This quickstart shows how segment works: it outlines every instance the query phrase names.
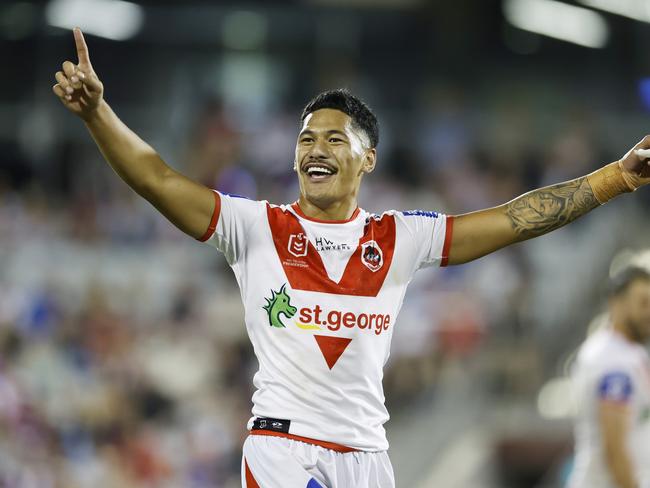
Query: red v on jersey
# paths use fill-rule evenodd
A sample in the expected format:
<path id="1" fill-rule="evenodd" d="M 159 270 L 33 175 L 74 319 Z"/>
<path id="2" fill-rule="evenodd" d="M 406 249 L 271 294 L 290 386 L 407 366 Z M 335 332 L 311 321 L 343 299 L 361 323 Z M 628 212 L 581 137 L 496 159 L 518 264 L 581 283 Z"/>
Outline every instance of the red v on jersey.
<path id="1" fill-rule="evenodd" d="M 329 336 L 313 335 L 323 355 L 330 370 L 332 369 L 349 344 L 353 340 L 350 338 L 333 337 Z"/>
<path id="2" fill-rule="evenodd" d="M 298 218 L 294 214 L 279 207 L 273 207 L 267 204 L 267 215 L 275 247 L 288 280 L 292 289 L 344 295 L 376 297 L 384 282 L 392 261 L 395 244 L 395 218 L 391 215 L 383 215 L 381 219 L 370 219 L 366 226 L 355 251 L 350 258 L 339 283 L 332 281 L 328 276 L 319 253 L 312 244 L 305 239 L 306 234 Z M 378 245 L 382 253 L 380 267 L 369 265 L 364 253 L 372 241 Z"/>

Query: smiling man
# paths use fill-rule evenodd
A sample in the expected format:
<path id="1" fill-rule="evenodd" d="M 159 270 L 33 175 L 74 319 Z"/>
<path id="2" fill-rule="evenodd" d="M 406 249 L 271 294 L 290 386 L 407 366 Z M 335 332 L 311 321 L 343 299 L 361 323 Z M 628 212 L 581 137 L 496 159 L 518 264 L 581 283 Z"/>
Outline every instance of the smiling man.
<path id="1" fill-rule="evenodd" d="M 623 192 L 630 192 L 650 181 L 650 166 L 634 151 L 590 175 L 527 193 L 502 206 L 453 217 L 431 211 L 388 211 L 376 216 L 358 208 L 357 197 L 363 178 L 375 168 L 379 135 L 377 121 L 367 106 L 347 91 L 335 90 L 320 94 L 304 108 L 293 164 L 301 184 L 297 203 L 279 206 L 216 192 L 192 181 L 167 166 L 158 154 L 120 121 L 103 99 L 103 86 L 94 70 L 81 31 L 74 31 L 79 63 L 64 62 L 53 90 L 67 109 L 81 117 L 108 163 L 125 182 L 150 202 L 182 231 L 213 246 L 225 254 L 241 289 L 247 330 L 260 366 L 254 378 L 253 416 L 247 425 L 251 433 L 243 447 L 242 478 L 243 487 L 284 488 L 393 488 L 393 471 L 387 454 L 388 444 L 383 426 L 388 419 L 382 387 L 383 367 L 388 358 L 392 334 L 408 283 L 419 268 L 468 262 L 513 243 L 535 237 L 561 227 Z M 633 149 L 650 148 L 649 136 Z"/>
<path id="2" fill-rule="evenodd" d="M 378 141 L 378 131 L 376 118 L 360 101 L 342 91 L 335 91 L 322 94 L 305 107 L 302 116 L 302 127 L 296 147 L 294 169 L 298 172 L 301 191 L 299 202 L 301 208 L 309 214 L 335 220 L 346 220 L 350 215 L 350 209 L 356 209 L 358 192 L 363 175 L 374 170 L 376 159 L 376 148 Z"/>

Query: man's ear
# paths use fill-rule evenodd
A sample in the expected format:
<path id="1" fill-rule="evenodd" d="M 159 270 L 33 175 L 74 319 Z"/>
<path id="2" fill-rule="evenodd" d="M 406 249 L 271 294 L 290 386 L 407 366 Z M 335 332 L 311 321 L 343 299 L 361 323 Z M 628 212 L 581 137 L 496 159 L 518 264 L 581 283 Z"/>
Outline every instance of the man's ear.
<path id="1" fill-rule="evenodd" d="M 367 151 L 366 152 L 362 168 L 363 173 L 371 173 L 375 169 L 377 153 L 376 155 L 376 149 L 372 148 Z"/>

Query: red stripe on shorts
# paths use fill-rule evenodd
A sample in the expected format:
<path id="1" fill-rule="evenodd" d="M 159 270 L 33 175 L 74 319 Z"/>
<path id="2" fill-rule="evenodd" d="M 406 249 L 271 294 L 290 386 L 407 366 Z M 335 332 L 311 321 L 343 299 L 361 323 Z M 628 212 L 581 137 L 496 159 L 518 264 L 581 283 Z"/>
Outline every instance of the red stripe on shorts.
<path id="1" fill-rule="evenodd" d="M 264 430 L 254 430 L 249 433 L 255 435 L 272 436 L 285 438 L 310 444 L 322 447 L 341 453 L 358 452 L 357 449 L 352 448 L 332 442 L 322 441 L 310 438 L 295 435 L 287 433 Z"/>
<path id="2" fill-rule="evenodd" d="M 259 484 L 256 481 L 251 472 L 247 463 L 246 459 L 244 457 L 245 471 L 246 488 L 260 488 Z"/>

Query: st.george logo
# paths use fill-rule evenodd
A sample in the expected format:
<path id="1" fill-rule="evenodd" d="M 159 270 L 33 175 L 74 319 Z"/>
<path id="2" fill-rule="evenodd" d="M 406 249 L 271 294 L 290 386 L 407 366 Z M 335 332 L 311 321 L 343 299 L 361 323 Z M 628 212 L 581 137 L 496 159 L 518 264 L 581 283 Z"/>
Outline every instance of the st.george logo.
<path id="1" fill-rule="evenodd" d="M 269 323 L 269 325 L 278 328 L 286 328 L 279 315 L 283 315 L 288 318 L 291 318 L 297 313 L 297 308 L 291 305 L 289 296 L 285 290 L 286 285 L 285 283 L 278 292 L 271 290 L 272 295 L 271 298 L 265 298 L 267 304 L 262 308 L 267 312 Z"/>
<path id="2" fill-rule="evenodd" d="M 362 245 L 361 259 L 364 265 L 369 269 L 374 272 L 378 271 L 383 265 L 383 253 L 376 241 L 368 241 Z"/>
<path id="3" fill-rule="evenodd" d="M 307 237 L 302 233 L 297 234 L 291 234 L 289 238 L 288 247 L 288 251 L 293 255 L 297 257 L 303 257 L 307 255 L 308 246 L 308 242 Z"/>

